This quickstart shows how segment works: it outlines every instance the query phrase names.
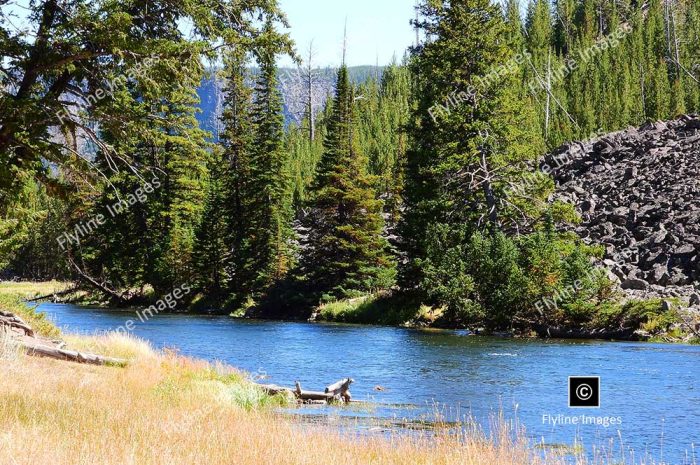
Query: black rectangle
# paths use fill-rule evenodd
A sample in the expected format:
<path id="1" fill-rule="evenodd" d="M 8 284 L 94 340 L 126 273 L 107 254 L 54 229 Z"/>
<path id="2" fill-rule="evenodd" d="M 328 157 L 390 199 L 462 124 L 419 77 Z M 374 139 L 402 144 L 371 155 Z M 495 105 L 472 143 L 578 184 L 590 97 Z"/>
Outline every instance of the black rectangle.
<path id="1" fill-rule="evenodd" d="M 569 378 L 569 408 L 600 408 L 600 377 L 592 376 L 573 376 Z"/>

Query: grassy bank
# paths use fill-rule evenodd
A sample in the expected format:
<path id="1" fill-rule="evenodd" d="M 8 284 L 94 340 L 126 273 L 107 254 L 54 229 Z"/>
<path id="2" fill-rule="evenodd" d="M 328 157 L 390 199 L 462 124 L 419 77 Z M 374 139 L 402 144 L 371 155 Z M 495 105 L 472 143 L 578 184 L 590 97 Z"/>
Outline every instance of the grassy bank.
<path id="1" fill-rule="evenodd" d="M 157 352 L 146 342 L 119 333 L 93 337 L 61 335 L 70 348 L 130 360 L 125 367 L 92 366 L 26 356 L 14 348 L 8 338 L 0 340 L 0 464 L 29 465 L 48 463 L 55 465 L 189 464 L 226 465 L 371 464 L 572 465 L 604 464 L 612 462 L 606 457 L 590 462 L 580 457 L 563 457 L 561 453 L 581 453 L 579 449 L 541 449 L 529 442 L 522 431 L 514 431 L 511 424 L 500 418 L 495 422 L 492 435 L 486 436 L 476 424 L 462 432 L 440 427 L 428 435 L 354 435 L 326 427 L 314 426 L 279 415 L 274 408 L 286 404 L 286 399 L 268 396 L 241 372 L 231 367 L 183 357 L 172 351 Z M 59 334 L 51 324 L 18 302 L 11 310 L 32 315 L 46 324 L 48 333 Z"/>
<path id="2" fill-rule="evenodd" d="M 0 387 L 0 464 L 26 464 L 49 463 L 53 465 L 146 464 L 239 464 L 397 464 L 401 463 L 422 464 L 560 464 L 559 459 L 537 459 L 524 442 L 511 440 L 507 434 L 494 438 L 443 435 L 432 440 L 425 438 L 371 438 L 353 439 L 334 432 L 295 424 L 272 413 L 268 407 L 276 401 L 264 396 L 233 370 L 168 354 L 156 354 L 139 341 L 99 341 L 100 348 L 109 350 L 115 342 L 121 347 L 113 354 L 122 353 L 124 344 L 132 344 L 131 353 L 137 357 L 128 368 L 93 367 L 22 356 L 1 362 Z"/>
<path id="3" fill-rule="evenodd" d="M 700 342 L 690 330 L 689 317 L 682 317 L 684 305 L 681 299 L 674 298 L 667 301 L 656 299 L 605 302 L 598 305 L 590 305 L 561 309 L 557 311 L 556 320 L 552 324 L 560 329 L 562 333 L 570 330 L 581 337 L 590 334 L 593 338 L 597 333 L 599 338 L 606 338 L 604 334 L 619 334 L 622 329 L 628 329 L 632 338 L 649 340 L 653 342 L 686 342 L 696 344 Z M 320 305 L 314 314 L 314 319 L 319 321 L 396 326 L 423 327 L 454 327 L 455 323 L 446 319 L 443 309 L 420 304 L 418 300 L 408 294 L 380 293 L 331 302 Z M 520 335 L 538 335 L 535 331 L 525 329 L 517 333 Z"/>
<path id="4" fill-rule="evenodd" d="M 267 396 L 241 373 L 229 367 L 181 357 L 173 352 L 157 353 L 145 342 L 121 335 L 97 337 L 67 336 L 70 347 L 98 351 L 106 355 L 126 357 L 132 360 L 127 367 L 100 367 L 29 357 L 7 347 L 8 340 L 0 352 L 0 458 L 1 464 L 30 465 L 47 462 L 53 465 L 194 464 L 280 465 L 317 464 L 479 464 L 483 465 L 564 464 L 558 457 L 545 458 L 524 440 L 515 438 L 505 426 L 500 434 L 491 438 L 477 432 L 468 435 L 441 433 L 436 437 L 349 437 L 335 431 L 299 424 L 275 414 L 271 407 L 282 405 L 286 400 Z"/>
<path id="5" fill-rule="evenodd" d="M 20 317 L 41 336 L 51 338 L 57 337 L 61 334 L 56 327 L 47 320 L 44 314 L 36 312 L 33 305 L 24 304 L 24 300 L 47 295 L 52 293 L 59 292 L 69 288 L 71 284 L 57 281 L 43 282 L 19 282 L 9 281 L 7 282 L 0 282 L 0 310 L 5 310 L 11 312 Z"/>

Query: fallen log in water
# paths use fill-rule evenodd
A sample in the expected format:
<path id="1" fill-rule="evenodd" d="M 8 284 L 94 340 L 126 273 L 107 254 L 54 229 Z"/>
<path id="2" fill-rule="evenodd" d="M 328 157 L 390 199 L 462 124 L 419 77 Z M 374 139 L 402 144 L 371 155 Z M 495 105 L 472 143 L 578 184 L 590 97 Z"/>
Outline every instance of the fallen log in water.
<path id="1" fill-rule="evenodd" d="M 345 378 L 325 388 L 325 393 L 333 394 L 334 397 L 340 397 L 345 403 L 349 403 L 351 400 L 351 395 L 349 390 L 349 386 L 355 381 L 351 378 Z"/>
<path id="2" fill-rule="evenodd" d="M 324 402 L 329 403 L 337 400 L 341 400 L 346 403 L 351 402 L 351 396 L 349 390 L 349 386 L 354 381 L 350 378 L 346 378 L 335 383 L 327 387 L 324 392 L 303 390 L 300 383 L 297 381 L 294 388 L 290 388 L 271 384 L 263 385 L 257 385 L 270 395 L 284 394 L 292 395 L 299 400 L 309 402 Z"/>

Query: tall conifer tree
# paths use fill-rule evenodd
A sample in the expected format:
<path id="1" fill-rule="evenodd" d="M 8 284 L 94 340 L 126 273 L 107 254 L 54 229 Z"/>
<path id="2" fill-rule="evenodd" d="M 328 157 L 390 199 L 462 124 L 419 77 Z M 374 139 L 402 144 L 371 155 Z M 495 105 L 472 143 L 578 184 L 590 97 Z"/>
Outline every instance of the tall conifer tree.
<path id="1" fill-rule="evenodd" d="M 302 261 L 302 270 L 312 289 L 332 297 L 343 297 L 358 292 L 364 292 L 389 287 L 393 281 L 393 262 L 387 251 L 387 243 L 382 237 L 383 222 L 382 215 L 382 202 L 376 198 L 373 177 L 367 174 L 365 156 L 357 147 L 354 108 L 354 94 L 349 82 L 347 69 L 344 64 L 338 72 L 336 92 L 327 134 L 324 144 L 324 151 L 311 192 L 310 211 L 308 217 L 309 237 Z"/>

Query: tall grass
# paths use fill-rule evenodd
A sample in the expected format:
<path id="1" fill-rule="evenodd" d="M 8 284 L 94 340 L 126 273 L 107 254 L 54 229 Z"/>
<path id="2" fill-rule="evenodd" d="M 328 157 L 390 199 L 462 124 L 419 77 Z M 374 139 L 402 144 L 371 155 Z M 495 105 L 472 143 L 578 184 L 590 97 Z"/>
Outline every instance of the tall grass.
<path id="1" fill-rule="evenodd" d="M 158 353 L 138 340 L 111 335 L 104 338 L 92 337 L 82 341 L 77 337 L 69 337 L 73 345 L 97 349 L 109 354 L 131 354 L 134 358 L 126 368 L 89 366 L 24 356 L 2 362 L 0 373 L 0 464 L 104 465 L 145 464 L 151 465 L 190 464 L 224 465 L 377 464 L 543 465 L 586 464 L 580 457 L 567 461 L 558 453 L 533 449 L 524 435 L 514 434 L 512 427 L 501 418 L 493 435 L 486 435 L 475 426 L 460 433 L 448 429 L 435 431 L 428 435 L 396 436 L 354 435 L 290 421 L 266 408 L 281 401 L 267 397 L 240 372 L 230 367 L 185 358 L 171 352 Z"/>
<path id="2" fill-rule="evenodd" d="M 0 326 L 0 363 L 10 361 L 16 360 L 19 355 L 19 348 L 14 342 L 10 336 L 10 332 L 1 327 Z"/>
<path id="3" fill-rule="evenodd" d="M 63 291 L 69 288 L 71 284 L 66 282 L 56 281 L 37 282 L 23 281 L 5 281 L 0 283 L 0 293 L 19 295 L 25 298 L 33 298 Z"/>
<path id="4" fill-rule="evenodd" d="M 49 338 L 56 338 L 60 336 L 60 330 L 47 318 L 45 314 L 36 311 L 35 307 L 31 306 L 24 302 L 26 295 L 19 293 L 11 293 L 7 288 L 0 286 L 0 309 L 11 312 L 24 320 L 38 335 Z"/>

